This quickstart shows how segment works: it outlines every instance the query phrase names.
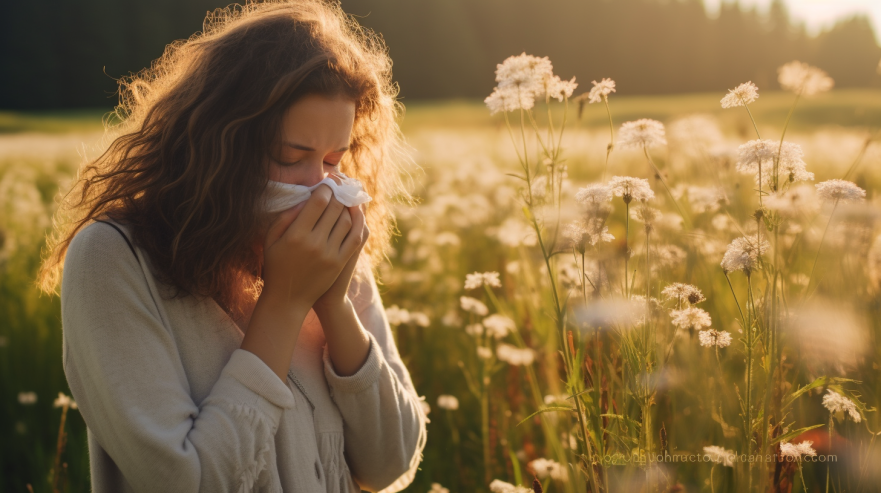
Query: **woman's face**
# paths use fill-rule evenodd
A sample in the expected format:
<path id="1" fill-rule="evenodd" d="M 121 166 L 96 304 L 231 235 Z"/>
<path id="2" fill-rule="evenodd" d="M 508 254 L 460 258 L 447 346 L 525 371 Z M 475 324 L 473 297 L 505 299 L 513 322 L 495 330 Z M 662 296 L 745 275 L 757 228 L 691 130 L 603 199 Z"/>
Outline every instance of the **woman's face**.
<path id="1" fill-rule="evenodd" d="M 270 163 L 270 180 L 306 186 L 312 186 L 324 179 L 329 172 L 338 171 L 338 165 L 349 147 L 355 115 L 355 103 L 350 99 L 311 94 L 303 97 L 296 102 L 285 112 L 282 121 L 280 149 Z"/>

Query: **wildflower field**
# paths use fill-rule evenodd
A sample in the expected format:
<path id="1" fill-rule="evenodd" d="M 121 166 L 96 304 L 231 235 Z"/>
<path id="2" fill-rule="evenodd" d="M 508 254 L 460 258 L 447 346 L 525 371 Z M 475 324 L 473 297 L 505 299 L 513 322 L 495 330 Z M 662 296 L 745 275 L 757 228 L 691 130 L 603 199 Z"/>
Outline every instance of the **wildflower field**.
<path id="1" fill-rule="evenodd" d="M 381 292 L 400 352 L 429 408 L 429 436 L 420 473 L 407 491 L 456 492 L 864 492 L 881 491 L 879 307 L 881 279 L 881 90 L 838 90 L 820 69 L 795 62 L 782 66 L 774 88 L 737 80 L 717 94 L 632 97 L 608 79 L 587 83 L 556 77 L 550 60 L 523 54 L 501 62 L 487 100 L 410 104 L 402 125 L 416 164 L 404 178 L 421 203 L 396 209 L 400 235 L 380 273 Z M 69 395 L 62 368 L 59 299 L 38 296 L 32 284 L 57 193 L 67 188 L 81 160 L 101 134 L 100 113 L 42 115 L 1 114 L 0 172 L 0 491 L 88 491 L 86 429 Z"/>

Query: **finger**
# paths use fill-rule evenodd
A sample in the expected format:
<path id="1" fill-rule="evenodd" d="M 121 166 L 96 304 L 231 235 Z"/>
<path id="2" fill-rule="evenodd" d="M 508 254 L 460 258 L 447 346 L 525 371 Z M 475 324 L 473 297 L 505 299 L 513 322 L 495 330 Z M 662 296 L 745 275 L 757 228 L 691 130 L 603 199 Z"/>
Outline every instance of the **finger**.
<path id="1" fill-rule="evenodd" d="M 322 239 L 328 239 L 331 230 L 336 223 L 345 207 L 335 196 L 332 196 L 328 205 L 316 224 L 312 231 Z"/>
<path id="2" fill-rule="evenodd" d="M 348 234 L 341 245 L 340 250 L 342 255 L 351 256 L 357 250 L 363 247 L 366 243 L 369 236 L 369 230 L 366 223 L 366 219 L 360 207 L 352 215 L 353 224 Z"/>
<path id="3" fill-rule="evenodd" d="M 347 207 L 341 213 L 328 238 L 328 248 L 333 249 L 330 251 L 339 251 L 342 243 L 351 229 L 353 222 L 351 210 L 356 208 L 354 207 Z"/>
<path id="4" fill-rule="evenodd" d="M 316 224 L 331 201 L 332 191 L 327 184 L 322 184 L 311 192 L 311 196 L 306 201 L 302 211 L 295 222 L 295 226 L 297 230 L 303 233 L 307 233 L 313 230 Z"/>
<path id="5" fill-rule="evenodd" d="M 272 222 L 268 228 L 264 244 L 264 248 L 272 245 L 281 237 L 299 215 L 306 204 L 302 202 L 292 207 L 280 212 Z"/>

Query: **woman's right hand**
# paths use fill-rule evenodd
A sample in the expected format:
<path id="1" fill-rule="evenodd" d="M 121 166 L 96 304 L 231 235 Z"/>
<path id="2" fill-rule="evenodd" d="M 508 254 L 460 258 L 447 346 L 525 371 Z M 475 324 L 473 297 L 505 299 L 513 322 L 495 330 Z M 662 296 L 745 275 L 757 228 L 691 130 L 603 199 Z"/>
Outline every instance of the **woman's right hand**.
<path id="1" fill-rule="evenodd" d="M 264 257 L 262 298 L 266 297 L 288 306 L 308 311 L 319 297 L 324 294 L 337 278 L 358 246 L 352 237 L 347 234 L 352 225 L 352 220 L 345 206 L 335 198 L 329 186 L 323 185 L 315 189 L 308 200 L 280 213 L 269 226 L 263 246 Z"/>

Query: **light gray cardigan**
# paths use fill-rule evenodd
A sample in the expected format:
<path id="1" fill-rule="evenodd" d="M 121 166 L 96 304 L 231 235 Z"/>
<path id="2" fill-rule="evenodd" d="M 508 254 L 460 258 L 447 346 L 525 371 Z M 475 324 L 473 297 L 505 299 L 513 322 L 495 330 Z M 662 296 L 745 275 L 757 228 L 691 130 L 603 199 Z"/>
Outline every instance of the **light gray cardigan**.
<path id="1" fill-rule="evenodd" d="M 364 490 L 390 493 L 401 490 L 413 481 L 427 437 L 426 418 L 408 371 L 400 359 L 372 274 L 348 292 L 370 340 L 369 358 L 352 376 L 340 376 L 334 371 L 319 322 L 313 310 L 304 322 L 285 384 L 258 356 L 239 347 L 245 334 L 212 298 L 169 298 L 170 288 L 155 279 L 153 266 L 145 253 L 106 223 L 95 222 L 82 229 L 72 240 L 64 265 L 61 295 L 63 335 L 63 365 L 72 394 L 87 425 L 92 487 L 93 492 L 243 492 L 349 493 Z M 114 222 L 131 239 L 127 225 Z"/>

